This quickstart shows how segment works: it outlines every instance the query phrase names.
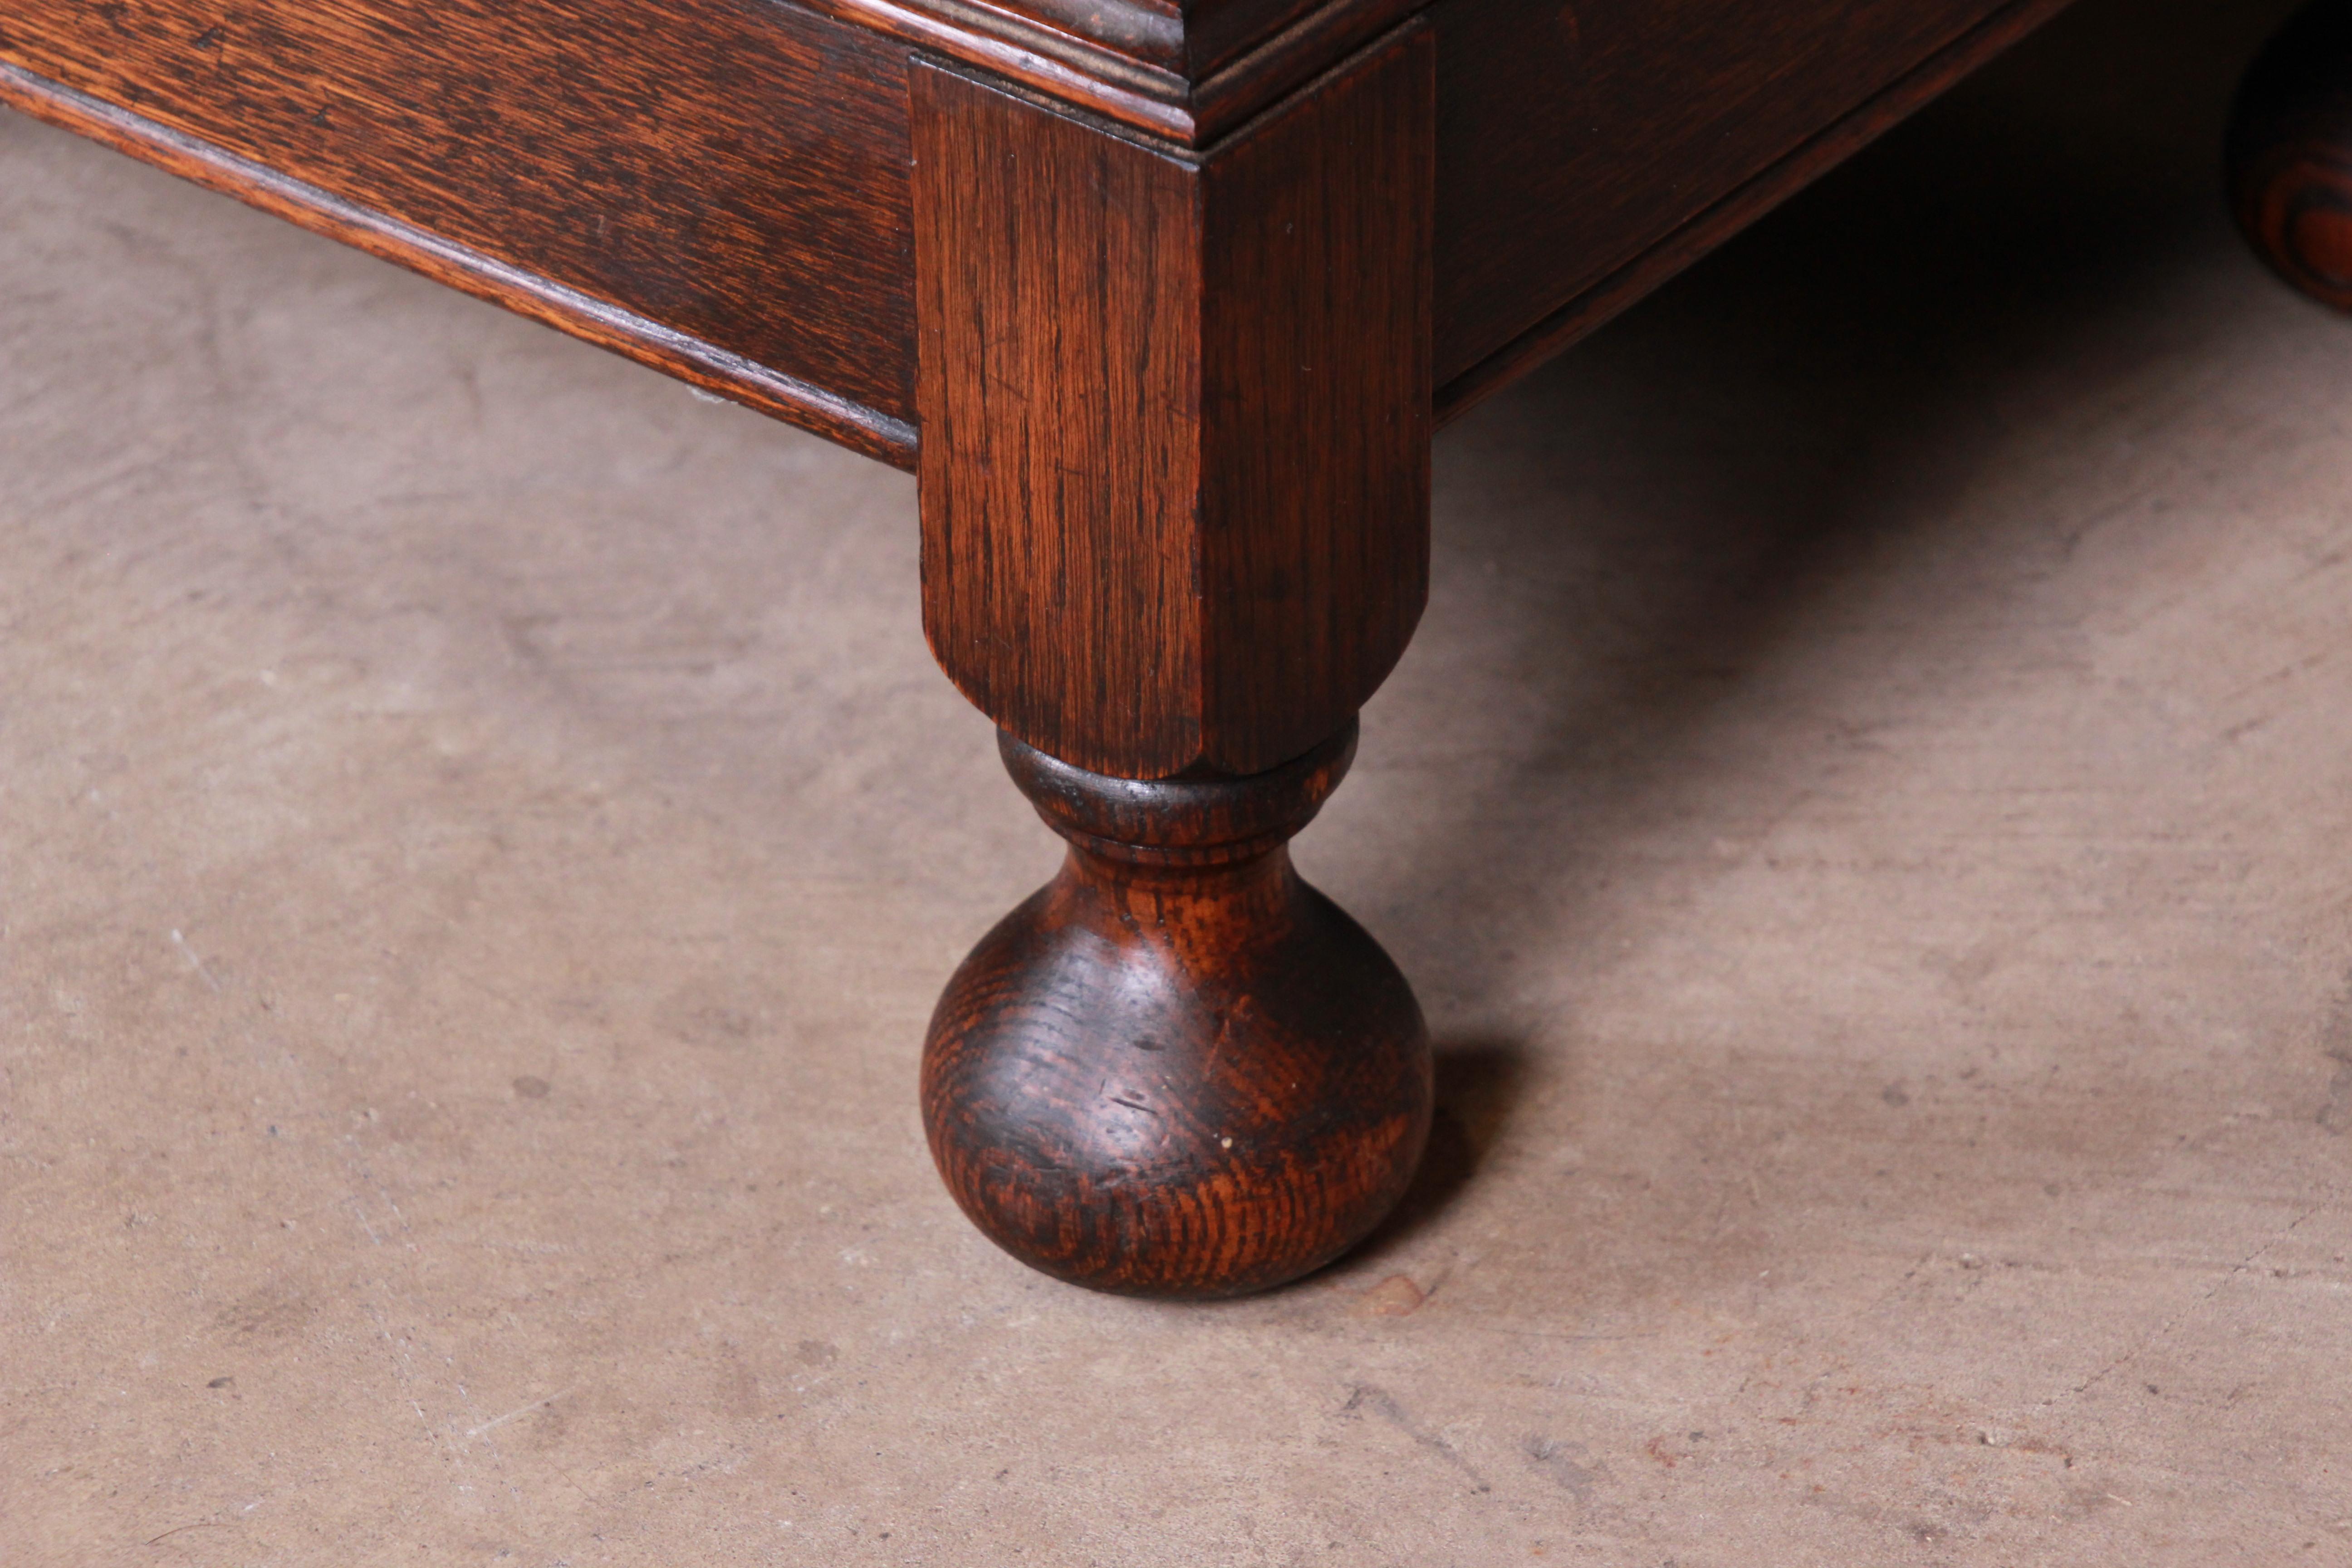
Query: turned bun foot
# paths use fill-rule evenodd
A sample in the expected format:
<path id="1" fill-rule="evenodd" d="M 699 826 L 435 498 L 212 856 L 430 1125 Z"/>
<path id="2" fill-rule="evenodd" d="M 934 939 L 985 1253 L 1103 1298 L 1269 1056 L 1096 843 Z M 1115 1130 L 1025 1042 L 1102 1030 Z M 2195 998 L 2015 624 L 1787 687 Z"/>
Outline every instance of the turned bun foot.
<path id="1" fill-rule="evenodd" d="M 2288 283 L 2315 300 L 2340 310 L 2352 310 L 2352 3 L 2321 0 L 2299 14 L 2273 38 L 2249 69 L 2233 109 L 2226 155 L 2231 199 L 2237 221 L 2252 247 Z"/>
<path id="2" fill-rule="evenodd" d="M 1219 1298 L 1273 1287 L 1318 1268 L 1360 1240 L 1402 1196 L 1426 1141 L 1432 1109 L 1432 1060 L 1422 1014 L 1406 981 L 1372 938 L 1292 870 L 1286 846 L 1336 785 L 1354 753 L 1355 725 L 1312 752 L 1271 773 L 1234 780 L 1134 782 L 1084 773 L 1004 736 L 1001 749 L 1017 784 L 1072 848 L 1060 873 L 986 936 L 950 981 L 928 1032 L 921 1093 L 930 1148 L 948 1187 L 973 1223 L 1015 1258 L 1057 1278 L 1098 1289 L 1163 1298 Z"/>

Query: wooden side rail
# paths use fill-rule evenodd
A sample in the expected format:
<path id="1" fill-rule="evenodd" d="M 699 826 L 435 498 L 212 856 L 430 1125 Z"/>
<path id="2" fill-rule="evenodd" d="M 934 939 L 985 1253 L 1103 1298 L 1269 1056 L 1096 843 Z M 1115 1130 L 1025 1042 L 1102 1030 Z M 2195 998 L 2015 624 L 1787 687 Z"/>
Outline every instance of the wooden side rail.
<path id="1" fill-rule="evenodd" d="M 1193 29 L 1145 4 L 739 0 L 191 0 L 91 7 L 79 0 L 15 0 L 0 16 L 0 100 L 906 468 L 918 444 L 907 61 L 926 50 L 1182 149 L 1208 146 L 1412 13 L 1394 0 L 1241 0 L 1195 9 Z M 1433 372 L 1441 424 L 1589 332 L 2059 9 L 2064 0 L 1796 0 L 1764 9 L 1719 0 L 1444 0 L 1426 12 L 1438 68 Z"/>

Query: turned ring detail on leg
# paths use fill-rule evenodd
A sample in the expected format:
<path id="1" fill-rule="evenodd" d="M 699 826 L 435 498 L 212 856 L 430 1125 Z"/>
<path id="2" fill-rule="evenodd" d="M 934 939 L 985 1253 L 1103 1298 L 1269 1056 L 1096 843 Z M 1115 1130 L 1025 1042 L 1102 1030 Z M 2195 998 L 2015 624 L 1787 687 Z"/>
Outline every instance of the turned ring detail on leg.
<path id="1" fill-rule="evenodd" d="M 1421 1011 L 1405 979 L 1370 935 L 1292 869 L 1286 841 L 1312 818 L 1353 759 L 1356 724 L 1283 768 L 1239 779 L 1130 781 L 1087 773 L 1002 735 L 1001 751 L 1016 784 L 1071 847 L 1060 873 L 985 936 L 949 984 L 926 1037 L 921 1100 L 931 1151 L 950 1193 L 982 1230 L 1024 1262 L 1074 1283 L 1122 1293 L 1172 1298 L 1222 1297 L 1269 1288 L 1320 1267 L 1360 1241 L 1402 1197 L 1426 1142 L 1432 1106 L 1431 1055 Z"/>

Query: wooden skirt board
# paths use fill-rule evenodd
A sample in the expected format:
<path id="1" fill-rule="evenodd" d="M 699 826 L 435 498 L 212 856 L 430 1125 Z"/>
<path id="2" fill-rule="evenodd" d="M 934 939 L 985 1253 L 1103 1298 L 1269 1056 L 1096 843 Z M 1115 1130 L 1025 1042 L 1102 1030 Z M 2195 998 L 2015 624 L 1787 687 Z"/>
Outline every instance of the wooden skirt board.
<path id="1" fill-rule="evenodd" d="M 1407 646 L 1427 588 L 1430 439 L 1435 426 L 1603 321 L 2045 17 L 2063 0 L 13 0 L 0 14 L 0 100 L 919 473 L 925 629 L 943 670 L 1001 728 L 1008 769 L 1070 853 L 1063 874 L 987 935 L 949 985 L 926 1042 L 923 1107 L 934 1157 L 956 1201 L 1008 1252 L 1068 1280 L 1112 1290 L 1189 1298 L 1267 1288 L 1317 1268 L 1363 1237 L 1406 1188 L 1430 1124 L 1430 1047 L 1412 989 L 1373 941 L 1292 870 L 1286 845 L 1338 784 L 1353 752 L 1357 712 Z"/>
<path id="2" fill-rule="evenodd" d="M 1055 5 L 1031 26 L 965 32 L 895 7 L 814 9 L 776 0 L 253 0 L 79 1 L 14 0 L 0 19 L 0 99 L 533 313 L 904 467 L 913 465 L 915 340 L 907 81 L 908 41 L 992 68 L 1036 64 L 1013 79 L 1068 87 L 1086 109 L 1166 132 L 1192 123 L 1155 114 L 1130 71 L 1106 85 L 1043 52 Z M 1438 65 L 1434 352 L 1438 408 L 1454 412 L 1602 321 L 2048 15 L 2063 0 L 1445 0 L 1428 14 Z M 1326 11 L 1394 25 L 1397 7 L 1346 3 Z M 1138 54 L 1172 25 L 1134 7 Z M 1206 15 L 1238 37 L 1244 6 Z"/>

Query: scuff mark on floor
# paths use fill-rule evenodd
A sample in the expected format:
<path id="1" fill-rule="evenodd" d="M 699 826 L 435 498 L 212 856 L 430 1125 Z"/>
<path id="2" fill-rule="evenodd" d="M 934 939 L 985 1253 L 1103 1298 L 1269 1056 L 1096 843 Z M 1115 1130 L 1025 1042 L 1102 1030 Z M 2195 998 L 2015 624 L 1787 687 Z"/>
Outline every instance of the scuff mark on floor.
<path id="1" fill-rule="evenodd" d="M 1492 1487 L 1473 1465 L 1442 1436 L 1421 1426 L 1386 1391 L 1368 1384 L 1350 1384 L 1349 1397 L 1339 1415 L 1359 1417 L 1368 1410 L 1412 1439 L 1416 1445 L 1442 1458 L 1468 1478 L 1478 1493 L 1491 1492 Z"/>

